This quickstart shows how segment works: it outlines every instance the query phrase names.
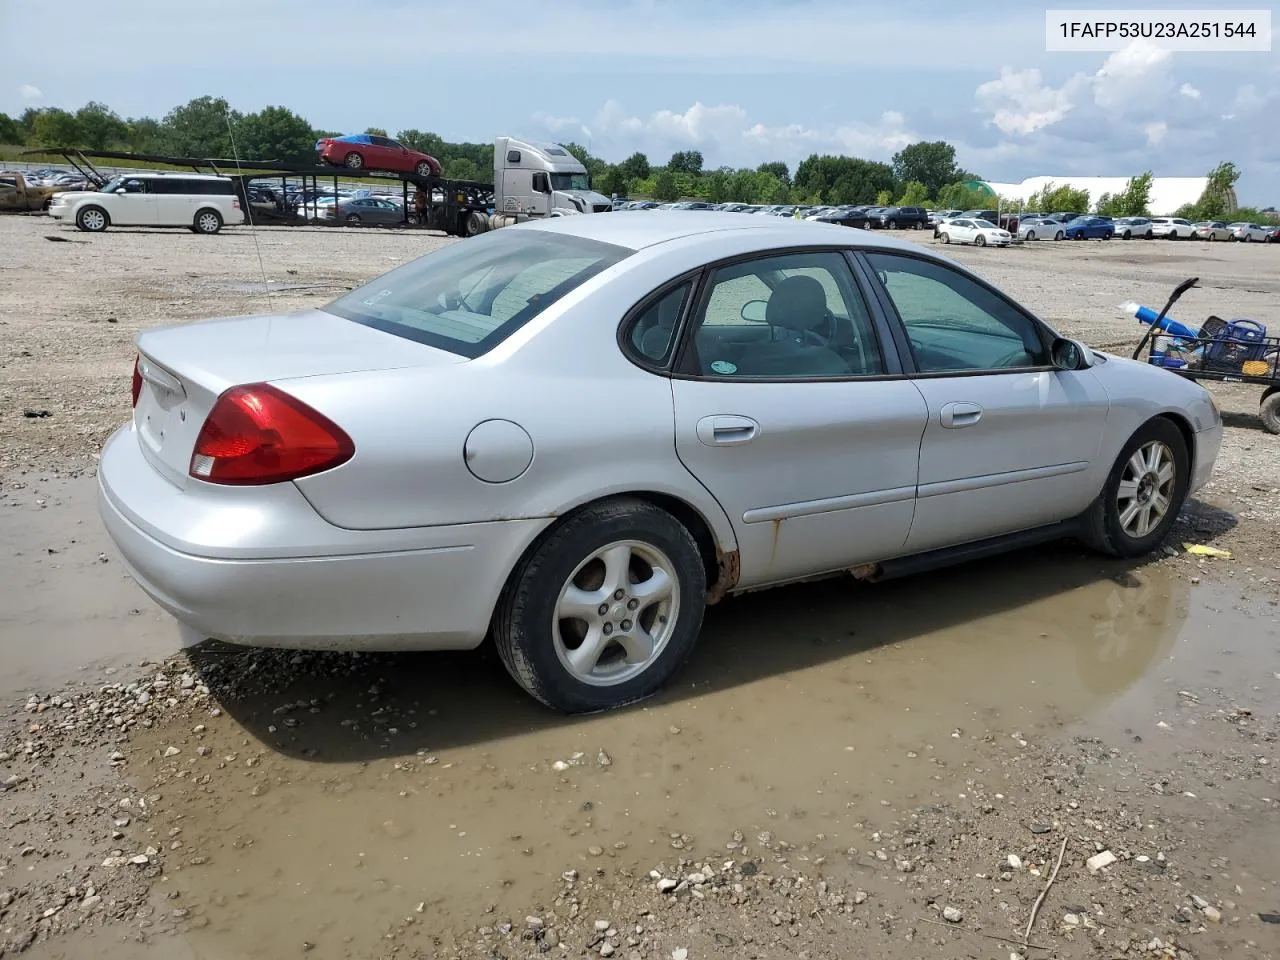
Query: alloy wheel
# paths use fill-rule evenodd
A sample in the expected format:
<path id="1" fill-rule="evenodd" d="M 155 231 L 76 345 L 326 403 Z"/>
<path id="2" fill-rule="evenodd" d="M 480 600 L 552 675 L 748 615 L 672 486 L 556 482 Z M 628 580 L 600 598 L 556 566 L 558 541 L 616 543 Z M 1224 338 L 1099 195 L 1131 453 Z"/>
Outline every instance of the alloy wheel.
<path id="1" fill-rule="evenodd" d="M 1135 539 L 1140 539 L 1150 534 L 1164 519 L 1170 509 L 1177 474 L 1172 450 L 1163 441 L 1153 440 L 1141 446 L 1126 462 L 1117 490 L 1116 497 L 1120 525 L 1125 534 Z"/>
<path id="2" fill-rule="evenodd" d="M 673 561 L 653 545 L 634 540 L 622 540 L 600 547 L 575 569 L 561 589 L 555 608 L 552 632 L 556 653 L 563 667 L 578 681 L 595 686 L 610 686 L 623 683 L 644 672 L 660 656 L 674 632 L 681 600 L 679 582 Z"/>

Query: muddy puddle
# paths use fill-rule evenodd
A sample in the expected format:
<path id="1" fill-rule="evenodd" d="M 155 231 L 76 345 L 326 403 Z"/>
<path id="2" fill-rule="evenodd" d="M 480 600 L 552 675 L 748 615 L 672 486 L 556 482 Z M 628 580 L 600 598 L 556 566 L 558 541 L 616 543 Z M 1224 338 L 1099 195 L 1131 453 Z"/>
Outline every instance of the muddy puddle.
<path id="1" fill-rule="evenodd" d="M 1130 744 L 1135 736 L 1179 750 L 1195 738 L 1177 691 L 1198 678 L 1270 701 L 1277 649 L 1273 608 L 1255 609 L 1224 586 L 1195 586 L 1185 570 L 1110 564 L 1065 548 L 1035 551 L 891 584 L 822 583 L 740 598 L 712 611 L 695 656 L 668 694 L 632 709 L 573 721 L 550 714 L 519 693 L 490 655 L 298 656 L 288 653 L 250 660 L 238 650 L 204 651 L 200 669 L 239 690 L 198 727 L 141 731 L 129 777 L 158 811 L 125 842 L 156 844 L 168 859 L 154 896 L 161 953 L 199 957 L 368 956 L 395 929 L 456 929 L 551 899 L 565 871 L 646 870 L 686 845 L 720 850 L 735 830 L 752 839 L 765 831 L 836 852 L 865 840 L 871 825 L 933 801 L 964 797 L 965 784 L 1017 759 L 1026 744 L 1082 731 Z M 1019 786 L 1004 772 L 1011 804 Z"/>
<path id="2" fill-rule="evenodd" d="M 0 494 L 0 528 L 7 549 L 0 552 L 0 702 L 10 702 L 30 692 L 55 688 L 65 681 L 102 676 L 143 658 L 162 658 L 176 650 L 174 622 L 149 601 L 129 578 L 96 514 L 96 480 L 88 476 L 71 480 L 24 479 L 8 482 Z"/>

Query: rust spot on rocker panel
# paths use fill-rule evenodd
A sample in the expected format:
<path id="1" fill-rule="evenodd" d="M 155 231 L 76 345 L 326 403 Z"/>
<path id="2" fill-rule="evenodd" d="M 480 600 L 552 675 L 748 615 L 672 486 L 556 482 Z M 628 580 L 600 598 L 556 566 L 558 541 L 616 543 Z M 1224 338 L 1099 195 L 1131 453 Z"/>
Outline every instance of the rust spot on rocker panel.
<path id="1" fill-rule="evenodd" d="M 709 605 L 717 604 L 737 584 L 740 574 L 740 558 L 738 550 L 724 551 L 717 549 L 717 559 L 718 575 L 716 581 L 708 587 L 706 603 Z"/>

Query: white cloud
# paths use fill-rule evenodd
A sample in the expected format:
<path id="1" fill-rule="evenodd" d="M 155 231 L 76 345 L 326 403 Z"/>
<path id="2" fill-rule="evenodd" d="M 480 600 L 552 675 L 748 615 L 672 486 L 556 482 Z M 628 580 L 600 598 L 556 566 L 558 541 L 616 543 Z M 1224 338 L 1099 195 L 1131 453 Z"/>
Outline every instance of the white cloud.
<path id="1" fill-rule="evenodd" d="M 1105 109 L 1123 111 L 1161 101 L 1169 92 L 1172 86 L 1171 67 L 1172 53 L 1149 42 L 1140 40 L 1112 53 L 1092 78 L 1094 102 Z"/>
<path id="2" fill-rule="evenodd" d="M 1144 125 L 1143 130 L 1147 137 L 1148 143 L 1152 146 L 1158 146 L 1164 139 L 1168 131 L 1168 125 L 1163 121 L 1155 121 Z"/>
<path id="3" fill-rule="evenodd" d="M 1268 98 L 1259 91 L 1256 85 L 1250 83 L 1242 86 L 1238 89 L 1235 99 L 1235 106 L 1238 112 L 1252 112 L 1263 106 Z"/>
<path id="4" fill-rule="evenodd" d="M 42 98 L 42 91 L 37 87 L 31 84 L 23 83 L 17 88 L 21 98 L 29 100 Z"/>
<path id="5" fill-rule="evenodd" d="M 830 152 L 886 160 L 896 151 L 922 138 L 909 130 L 905 116 L 900 111 L 884 111 L 875 123 L 846 122 L 820 127 L 794 123 L 773 126 L 753 119 L 743 107 L 735 104 L 708 105 L 698 101 L 680 113 L 666 108 L 643 117 L 630 113 L 618 102 L 610 99 L 587 125 L 579 118 L 534 114 L 531 121 L 551 136 L 570 139 L 593 133 L 591 148 L 594 154 L 618 159 L 638 150 L 647 153 L 654 162 L 664 162 L 668 153 L 688 149 L 701 150 L 707 167 L 781 160 L 795 162 L 812 153 Z"/>
<path id="6" fill-rule="evenodd" d="M 1183 96 L 1191 99 L 1198 100 L 1201 98 L 1201 91 L 1189 83 L 1184 82 L 1179 89 L 1179 93 Z"/>
<path id="7" fill-rule="evenodd" d="M 1046 83 L 1039 69 L 1016 70 L 1007 66 L 1002 67 L 998 78 L 980 84 L 974 93 L 977 102 L 989 115 L 988 122 L 1007 135 L 1028 136 L 1060 122 L 1090 99 L 1094 105 L 1115 114 L 1142 112 L 1160 105 L 1171 92 L 1171 52 L 1142 41 L 1136 42 L 1111 54 L 1094 74 L 1076 72 L 1057 88 Z M 1199 98 L 1199 91 L 1184 84 L 1183 95 Z"/>
<path id="8" fill-rule="evenodd" d="M 1026 135 L 1061 121 L 1073 107 L 1074 90 L 1080 85 L 1075 78 L 1058 90 L 1044 84 L 1040 70 L 1033 68 L 1017 71 L 1009 67 L 1001 67 L 1000 78 L 980 84 L 975 93 L 978 103 L 991 112 L 990 122 L 1004 133 Z"/>

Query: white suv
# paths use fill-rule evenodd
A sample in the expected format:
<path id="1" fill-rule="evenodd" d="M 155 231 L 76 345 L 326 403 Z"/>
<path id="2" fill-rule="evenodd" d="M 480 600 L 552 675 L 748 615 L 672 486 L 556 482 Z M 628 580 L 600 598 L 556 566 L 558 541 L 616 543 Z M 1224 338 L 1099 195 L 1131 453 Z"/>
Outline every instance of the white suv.
<path id="1" fill-rule="evenodd" d="M 110 226 L 143 226 L 186 227 L 197 233 L 217 234 L 224 224 L 238 225 L 244 223 L 244 214 L 230 178 L 210 175 L 153 173 L 141 173 L 113 178 L 97 191 L 55 194 L 47 212 L 55 219 L 72 222 L 81 230 L 99 232 Z"/>
<path id="2" fill-rule="evenodd" d="M 1183 218 L 1155 217 L 1151 221 L 1151 229 L 1152 235 L 1157 238 L 1176 239 L 1189 239 L 1195 237 L 1195 226 L 1188 220 Z"/>

